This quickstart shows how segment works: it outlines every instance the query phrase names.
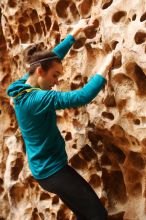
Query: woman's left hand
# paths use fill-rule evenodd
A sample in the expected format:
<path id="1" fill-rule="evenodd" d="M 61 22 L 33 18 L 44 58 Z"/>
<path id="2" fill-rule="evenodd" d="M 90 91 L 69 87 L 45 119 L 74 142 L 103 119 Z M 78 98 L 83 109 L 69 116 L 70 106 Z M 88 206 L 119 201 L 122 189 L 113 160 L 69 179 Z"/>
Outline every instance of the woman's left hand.
<path id="1" fill-rule="evenodd" d="M 75 26 L 76 29 L 84 30 L 84 29 L 94 26 L 94 24 L 89 21 L 89 17 L 88 19 L 81 19 Z M 90 23 L 89 24 L 89 22 L 90 22 Z"/>

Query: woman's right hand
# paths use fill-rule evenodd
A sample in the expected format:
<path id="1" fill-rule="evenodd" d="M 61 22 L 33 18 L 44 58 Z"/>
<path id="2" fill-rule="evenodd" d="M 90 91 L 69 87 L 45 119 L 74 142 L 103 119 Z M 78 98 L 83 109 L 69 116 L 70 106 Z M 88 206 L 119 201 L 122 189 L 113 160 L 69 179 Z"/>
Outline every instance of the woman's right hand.
<path id="1" fill-rule="evenodd" d="M 76 38 L 78 34 L 82 31 L 83 31 L 87 28 L 94 27 L 94 23 L 90 22 L 92 21 L 89 22 L 89 19 L 85 18 L 87 19 L 82 19 L 78 21 L 78 23 L 72 26 L 73 28 L 73 29 L 70 34 L 74 36 L 74 38 Z"/>
<path id="2" fill-rule="evenodd" d="M 100 66 L 99 70 L 96 70 L 96 72 L 104 77 L 106 77 L 106 76 L 108 73 L 111 67 L 112 67 L 114 55 L 114 51 L 113 51 L 105 57 L 101 67 Z"/>

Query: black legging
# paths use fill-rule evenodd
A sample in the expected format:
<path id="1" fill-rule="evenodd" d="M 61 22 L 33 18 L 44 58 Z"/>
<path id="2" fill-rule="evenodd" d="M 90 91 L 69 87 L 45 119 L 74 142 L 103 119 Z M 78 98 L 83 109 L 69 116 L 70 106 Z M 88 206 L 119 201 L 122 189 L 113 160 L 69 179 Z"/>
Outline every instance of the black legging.
<path id="1" fill-rule="evenodd" d="M 69 165 L 68 164 L 51 176 L 47 178 L 39 180 L 37 180 L 41 187 L 49 192 L 51 192 L 58 195 L 63 202 L 73 211 L 77 218 L 77 220 L 107 220 L 107 215 L 108 217 L 107 211 L 102 204 L 100 200 L 95 192 L 88 182 L 73 168 Z"/>

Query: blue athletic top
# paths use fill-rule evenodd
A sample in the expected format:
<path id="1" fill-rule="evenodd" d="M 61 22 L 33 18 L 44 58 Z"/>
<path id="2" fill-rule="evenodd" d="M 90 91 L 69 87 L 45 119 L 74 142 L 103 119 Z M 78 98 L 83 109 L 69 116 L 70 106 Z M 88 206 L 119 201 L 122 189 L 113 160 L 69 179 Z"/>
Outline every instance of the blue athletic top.
<path id="1" fill-rule="evenodd" d="M 88 82 L 80 89 L 65 92 L 61 91 L 49 90 L 33 90 L 30 92 L 21 94 L 14 99 L 14 108 L 17 120 L 26 148 L 26 152 L 28 160 L 29 167 L 35 179 L 41 179 L 46 178 L 54 173 L 59 170 L 68 163 L 68 159 L 67 154 L 65 148 L 65 142 L 57 126 L 56 114 L 56 110 L 68 108 L 73 108 L 81 106 L 88 104 L 91 100 L 95 98 L 107 80 L 102 76 L 97 73 L 92 76 Z M 29 76 L 29 72 L 25 73 L 23 77 L 9 85 L 6 91 L 8 96 L 13 97 L 19 93 L 26 89 L 30 89 L 35 88 L 30 85 L 25 83 Z M 68 34 L 65 39 L 58 44 L 52 51 L 61 59 L 63 59 L 73 44 L 77 40 L 70 34 Z"/>

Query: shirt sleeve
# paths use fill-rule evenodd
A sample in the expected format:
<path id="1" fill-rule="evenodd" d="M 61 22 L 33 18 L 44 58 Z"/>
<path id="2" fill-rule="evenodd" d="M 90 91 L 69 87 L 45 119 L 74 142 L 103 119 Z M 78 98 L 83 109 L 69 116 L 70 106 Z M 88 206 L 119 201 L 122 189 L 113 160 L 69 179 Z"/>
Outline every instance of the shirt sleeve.
<path id="1" fill-rule="evenodd" d="M 71 47 L 76 40 L 71 34 L 68 34 L 66 38 L 57 45 L 52 51 L 62 60 L 68 52 Z"/>
<path id="2" fill-rule="evenodd" d="M 29 73 L 25 73 L 19 80 L 20 81 L 21 79 L 21 82 L 26 82 L 29 77 Z"/>
<path id="3" fill-rule="evenodd" d="M 94 99 L 99 92 L 100 91 L 107 80 L 102 76 L 98 74 L 93 75 L 95 76 L 90 77 L 90 79 L 81 89 L 70 91 L 64 92 L 52 90 L 47 90 L 37 91 L 37 92 L 34 96 L 34 98 L 32 104 L 32 108 L 34 112 L 34 114 L 46 110 L 58 110 L 68 108 L 72 108 L 82 106 L 87 104 L 93 99 Z"/>

